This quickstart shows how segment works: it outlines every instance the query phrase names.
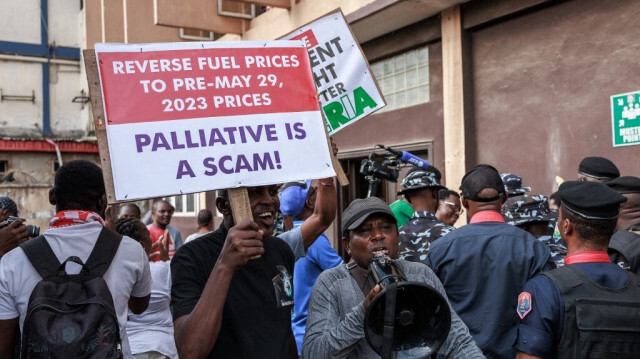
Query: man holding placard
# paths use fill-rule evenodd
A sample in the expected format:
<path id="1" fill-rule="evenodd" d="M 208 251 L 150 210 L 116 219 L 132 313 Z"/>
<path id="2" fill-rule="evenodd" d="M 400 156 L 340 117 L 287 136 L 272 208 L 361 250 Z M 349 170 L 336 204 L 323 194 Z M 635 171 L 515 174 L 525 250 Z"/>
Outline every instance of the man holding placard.
<path id="1" fill-rule="evenodd" d="M 291 330 L 292 284 L 293 265 L 296 259 L 304 255 L 305 249 L 332 223 L 335 213 L 336 193 L 332 178 L 320 180 L 314 213 L 299 229 L 283 234 L 284 240 L 270 236 L 279 203 L 277 185 L 247 188 L 253 220 L 234 224 L 230 205 L 226 191 L 220 191 L 216 203 L 217 210 L 224 215 L 223 223 L 217 230 L 184 245 L 172 260 L 172 298 L 174 305 L 174 323 L 177 347 L 181 357 L 250 358 L 263 358 L 267 352 L 271 358 L 290 358 L 296 353 Z"/>

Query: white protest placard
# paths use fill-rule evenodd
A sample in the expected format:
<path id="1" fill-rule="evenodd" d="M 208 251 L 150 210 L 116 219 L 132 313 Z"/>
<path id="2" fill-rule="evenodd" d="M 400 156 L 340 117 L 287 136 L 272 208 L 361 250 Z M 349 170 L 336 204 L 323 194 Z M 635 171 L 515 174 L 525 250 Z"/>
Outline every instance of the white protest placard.
<path id="1" fill-rule="evenodd" d="M 330 177 L 335 175 L 305 46 L 301 41 L 273 41 L 269 42 L 221 42 L 126 45 L 122 44 L 97 44 L 95 48 L 104 106 L 106 129 L 116 200 L 120 201 L 204 191 L 216 189 L 264 185 L 304 179 Z"/>
<path id="2" fill-rule="evenodd" d="M 315 84 L 317 88 L 327 127 L 329 133 L 333 134 L 385 106 L 386 102 L 382 96 L 366 59 L 340 9 L 337 9 L 286 35 L 281 39 L 289 39 L 302 40 L 307 46 Z"/>

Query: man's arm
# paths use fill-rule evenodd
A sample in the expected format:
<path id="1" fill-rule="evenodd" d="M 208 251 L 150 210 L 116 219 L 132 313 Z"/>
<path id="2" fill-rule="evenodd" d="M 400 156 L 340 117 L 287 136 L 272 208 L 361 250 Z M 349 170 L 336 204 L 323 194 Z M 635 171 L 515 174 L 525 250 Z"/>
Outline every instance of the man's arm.
<path id="1" fill-rule="evenodd" d="M 0 336 L 0 358 L 12 358 L 14 353 L 15 337 L 16 330 L 18 326 L 19 317 L 15 317 L 17 318 L 6 320 L 0 320 L 0 333 L 3 333 Z"/>
<path id="2" fill-rule="evenodd" d="M 148 307 L 150 299 L 151 294 L 148 295 L 144 297 L 135 297 L 131 296 L 128 302 L 128 306 L 132 313 L 136 314 L 140 314 L 144 312 Z"/>
<path id="3" fill-rule="evenodd" d="M 196 305 L 190 313 L 179 317 L 174 320 L 175 341 L 180 358 L 204 358 L 209 355 L 215 344 L 221 327 L 224 303 L 235 271 L 243 266 L 250 258 L 265 253 L 262 241 L 262 231 L 258 231 L 258 226 L 255 222 L 245 221 L 229 230 L 225 243 Z M 174 285 L 178 282 L 174 279 Z"/>
<path id="4" fill-rule="evenodd" d="M 317 181 L 318 185 L 318 189 L 316 198 L 314 211 L 312 215 L 304 221 L 301 227 L 301 231 L 303 239 L 303 243 L 305 251 L 311 246 L 316 239 L 328 228 L 335 219 L 337 207 L 337 194 L 333 178 L 325 178 Z"/>

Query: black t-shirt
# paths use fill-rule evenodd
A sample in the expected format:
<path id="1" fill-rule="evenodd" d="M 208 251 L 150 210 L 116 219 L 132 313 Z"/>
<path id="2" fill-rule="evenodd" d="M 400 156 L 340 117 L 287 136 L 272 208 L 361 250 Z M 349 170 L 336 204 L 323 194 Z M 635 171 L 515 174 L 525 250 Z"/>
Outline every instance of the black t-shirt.
<path id="1" fill-rule="evenodd" d="M 224 306 L 221 328 L 215 345 L 208 358 L 291 358 L 291 311 L 293 300 L 292 276 L 294 263 L 294 255 L 288 244 L 276 237 L 264 237 L 265 252 L 261 258 L 251 260 L 234 274 Z M 190 313 L 195 307 L 201 295 L 226 239 L 227 230 L 222 224 L 217 230 L 187 243 L 177 251 L 171 262 L 173 313 L 174 320 Z"/>

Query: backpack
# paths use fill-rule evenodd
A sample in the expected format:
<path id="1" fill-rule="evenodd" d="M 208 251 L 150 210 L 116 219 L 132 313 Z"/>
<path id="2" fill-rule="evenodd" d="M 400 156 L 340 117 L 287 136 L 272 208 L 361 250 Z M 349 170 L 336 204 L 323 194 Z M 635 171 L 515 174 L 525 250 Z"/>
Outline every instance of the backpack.
<path id="1" fill-rule="evenodd" d="M 49 359 L 66 358 L 122 358 L 121 341 L 118 320 L 109 288 L 102 277 L 108 269 L 119 246 L 122 236 L 110 230 L 103 228 L 85 265 L 79 257 L 71 256 L 60 265 L 50 246 L 42 235 L 20 244 L 28 259 L 43 279 L 37 283 L 30 296 L 22 332 L 21 358 L 45 358 Z M 70 275 L 66 273 L 66 262 L 73 262 L 83 266 L 79 274 Z"/>

